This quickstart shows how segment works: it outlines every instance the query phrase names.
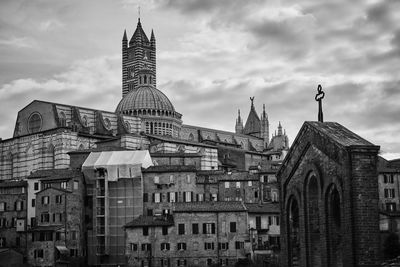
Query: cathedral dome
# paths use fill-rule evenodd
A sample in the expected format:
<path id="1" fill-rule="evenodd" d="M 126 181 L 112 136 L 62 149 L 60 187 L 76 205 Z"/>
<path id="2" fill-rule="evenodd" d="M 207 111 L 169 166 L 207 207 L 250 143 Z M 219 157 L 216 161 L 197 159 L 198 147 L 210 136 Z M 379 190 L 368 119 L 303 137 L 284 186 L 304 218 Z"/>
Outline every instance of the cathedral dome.
<path id="1" fill-rule="evenodd" d="M 144 110 L 152 112 L 160 112 L 175 113 L 175 109 L 170 101 L 167 96 L 157 89 L 152 86 L 141 86 L 136 90 L 134 90 L 125 95 L 119 103 L 116 109 L 116 113 L 123 113 L 128 114 L 137 113 L 134 111 Z"/>

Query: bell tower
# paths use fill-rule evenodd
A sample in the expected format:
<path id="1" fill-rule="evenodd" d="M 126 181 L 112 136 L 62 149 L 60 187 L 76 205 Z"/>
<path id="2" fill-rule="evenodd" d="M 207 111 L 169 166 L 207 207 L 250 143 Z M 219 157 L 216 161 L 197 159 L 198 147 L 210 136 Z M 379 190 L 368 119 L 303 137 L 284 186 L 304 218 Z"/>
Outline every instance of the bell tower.
<path id="1" fill-rule="evenodd" d="M 152 29 L 150 41 L 143 30 L 139 17 L 136 29 L 129 42 L 129 44 L 125 30 L 122 41 L 122 95 L 123 97 L 131 91 L 136 90 L 139 84 L 139 71 L 145 68 L 150 70 L 153 75 L 151 83 L 156 88 L 156 42 L 154 33 Z"/>

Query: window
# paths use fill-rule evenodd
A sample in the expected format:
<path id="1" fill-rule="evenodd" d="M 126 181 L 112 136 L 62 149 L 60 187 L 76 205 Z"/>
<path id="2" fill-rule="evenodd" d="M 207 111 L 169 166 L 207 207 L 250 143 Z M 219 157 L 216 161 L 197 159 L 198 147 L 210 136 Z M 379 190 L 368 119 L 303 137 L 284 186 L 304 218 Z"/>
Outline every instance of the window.
<path id="1" fill-rule="evenodd" d="M 55 202 L 58 204 L 62 203 L 62 195 L 56 195 L 55 198 Z"/>
<path id="2" fill-rule="evenodd" d="M 23 201 L 16 201 L 15 204 L 15 209 L 16 211 L 20 211 L 23 210 Z"/>
<path id="3" fill-rule="evenodd" d="M 240 241 L 236 241 L 235 244 L 235 248 L 238 249 L 243 249 L 244 247 L 244 242 Z"/>
<path id="4" fill-rule="evenodd" d="M 34 185 L 34 189 L 35 191 L 39 190 L 39 182 L 35 182 Z"/>
<path id="5" fill-rule="evenodd" d="M 225 182 L 225 188 L 228 189 L 230 184 L 229 182 Z"/>
<path id="6" fill-rule="evenodd" d="M 221 250 L 228 250 L 229 248 L 229 243 L 227 242 L 221 242 L 223 243 L 218 243 L 218 249 Z"/>
<path id="7" fill-rule="evenodd" d="M 130 250 L 133 251 L 137 251 L 138 249 L 138 245 L 135 243 L 130 243 Z"/>
<path id="8" fill-rule="evenodd" d="M 212 264 L 212 259 L 207 259 L 207 266 L 211 266 Z"/>
<path id="9" fill-rule="evenodd" d="M 190 192 L 184 192 L 184 202 L 192 202 L 192 194 L 194 193 Z"/>
<path id="10" fill-rule="evenodd" d="M 396 211 L 396 203 L 386 203 L 386 211 L 392 212 Z"/>
<path id="11" fill-rule="evenodd" d="M 240 182 L 236 182 L 236 188 L 240 188 Z"/>
<path id="12" fill-rule="evenodd" d="M 252 181 L 248 181 L 248 186 L 251 187 L 252 185 Z"/>
<path id="13" fill-rule="evenodd" d="M 0 218 L 0 228 L 4 228 L 8 226 L 8 223 L 6 218 Z"/>
<path id="14" fill-rule="evenodd" d="M 143 202 L 148 202 L 148 193 L 144 193 L 143 196 Z"/>
<path id="15" fill-rule="evenodd" d="M 168 226 L 162 226 L 162 235 L 168 235 Z"/>
<path id="16" fill-rule="evenodd" d="M 170 244 L 168 243 L 161 243 L 161 249 L 162 251 L 169 250 L 170 250 Z"/>
<path id="17" fill-rule="evenodd" d="M 192 226 L 192 234 L 199 234 L 199 230 L 198 223 L 193 223 Z"/>
<path id="18" fill-rule="evenodd" d="M 180 235 L 184 235 L 185 233 L 185 224 L 178 224 L 178 234 Z"/>
<path id="19" fill-rule="evenodd" d="M 258 198 L 258 191 L 254 191 L 254 198 Z"/>
<path id="20" fill-rule="evenodd" d="M 73 188 L 74 190 L 78 190 L 79 186 L 79 182 L 77 181 L 73 181 Z"/>
<path id="21" fill-rule="evenodd" d="M 7 203 L 4 202 L 0 203 L 0 211 L 6 211 L 6 204 Z"/>
<path id="22" fill-rule="evenodd" d="M 48 223 L 50 221 L 50 217 L 49 213 L 42 213 L 41 216 L 41 222 L 46 223 Z"/>
<path id="23" fill-rule="evenodd" d="M 148 236 L 149 234 L 149 228 L 146 226 L 142 228 L 143 236 Z"/>
<path id="24" fill-rule="evenodd" d="M 161 201 L 161 193 L 154 193 L 154 203 L 160 203 Z"/>
<path id="25" fill-rule="evenodd" d="M 275 216 L 276 225 L 279 226 L 280 224 L 280 217 L 279 216 Z"/>
<path id="26" fill-rule="evenodd" d="M 43 183 L 43 185 L 44 189 L 52 187 L 51 186 L 51 184 L 49 183 Z"/>
<path id="27" fill-rule="evenodd" d="M 154 179 L 154 184 L 159 184 L 159 176 L 155 176 Z"/>
<path id="28" fill-rule="evenodd" d="M 197 201 L 200 202 L 204 201 L 204 194 L 197 194 Z"/>
<path id="29" fill-rule="evenodd" d="M 29 117 L 28 122 L 28 127 L 29 133 L 35 133 L 40 131 L 42 127 L 42 119 L 40 114 L 38 113 L 34 113 Z"/>
<path id="30" fill-rule="evenodd" d="M 255 217 L 256 221 L 256 229 L 259 230 L 261 229 L 261 216 L 257 216 Z"/>
<path id="31" fill-rule="evenodd" d="M 42 205 L 48 205 L 49 203 L 49 196 L 42 196 Z"/>
<path id="32" fill-rule="evenodd" d="M 217 194 L 211 194 L 211 201 L 218 201 L 218 199 Z"/>
<path id="33" fill-rule="evenodd" d="M 43 258 L 44 252 L 43 254 L 43 249 L 37 249 L 35 250 L 34 251 L 34 257 L 35 259 L 39 258 Z"/>
<path id="34" fill-rule="evenodd" d="M 176 197 L 175 192 L 168 192 L 167 194 L 169 195 L 167 195 L 169 200 L 168 202 L 172 203 L 176 202 Z"/>
<path id="35" fill-rule="evenodd" d="M 215 223 L 203 223 L 203 234 L 215 234 Z"/>
<path id="36" fill-rule="evenodd" d="M 186 176 L 186 182 L 189 184 L 191 182 L 191 178 L 189 174 Z"/>
<path id="37" fill-rule="evenodd" d="M 230 222 L 230 231 L 231 233 L 235 233 L 236 231 L 236 222 Z"/>
<path id="38" fill-rule="evenodd" d="M 178 243 L 177 245 L 177 249 L 180 250 L 186 250 L 186 243 Z"/>
<path id="39" fill-rule="evenodd" d="M 60 184 L 60 188 L 63 189 L 67 189 L 67 182 L 61 182 Z"/>
<path id="40" fill-rule="evenodd" d="M 151 251 L 151 244 L 149 243 L 142 243 L 141 247 L 142 251 Z"/>
<path id="41" fill-rule="evenodd" d="M 204 245 L 204 249 L 207 250 L 214 250 L 214 243 L 212 242 L 205 242 Z"/>
<path id="42" fill-rule="evenodd" d="M 169 183 L 172 184 L 174 184 L 174 176 L 172 175 L 170 175 L 169 179 Z"/>
<path id="43" fill-rule="evenodd" d="M 391 188 L 388 189 L 387 187 L 385 190 L 384 188 L 384 197 L 387 198 L 395 198 L 395 189 Z"/>
<path id="44" fill-rule="evenodd" d="M 69 232 L 71 233 L 71 240 L 77 240 L 77 235 L 78 237 L 77 232 L 78 231 L 73 231 Z"/>
<path id="45" fill-rule="evenodd" d="M 32 199 L 31 202 L 31 206 L 34 207 L 35 207 L 35 199 Z"/>

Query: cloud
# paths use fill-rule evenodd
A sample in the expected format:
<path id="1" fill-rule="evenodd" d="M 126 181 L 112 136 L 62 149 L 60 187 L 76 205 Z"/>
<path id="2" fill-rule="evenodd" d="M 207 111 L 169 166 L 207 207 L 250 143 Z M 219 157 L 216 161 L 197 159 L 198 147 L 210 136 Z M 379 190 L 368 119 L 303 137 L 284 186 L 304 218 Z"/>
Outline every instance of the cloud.
<path id="1" fill-rule="evenodd" d="M 11 37 L 13 38 L 5 39 L 0 39 L 0 45 L 13 47 L 14 48 L 36 48 L 38 47 L 36 41 L 31 38 L 27 37 Z"/>
<path id="2" fill-rule="evenodd" d="M 39 25 L 39 29 L 42 31 L 52 31 L 56 29 L 64 26 L 64 24 L 57 20 L 53 19 L 48 19 L 50 20 L 42 21 Z"/>
<path id="3" fill-rule="evenodd" d="M 120 55 L 114 56 L 105 56 L 97 58 L 77 61 L 69 67 L 69 69 L 61 73 L 56 74 L 52 78 L 38 79 L 27 78 L 14 80 L 0 87 L 0 99 L 2 99 L 2 109 L 7 111 L 7 113 L 0 113 L 0 119 L 4 122 L 0 127 L 0 136 L 5 137 L 10 137 L 12 127 L 15 122 L 15 117 L 18 111 L 35 99 L 85 107 L 114 111 L 117 104 L 120 98 Z"/>

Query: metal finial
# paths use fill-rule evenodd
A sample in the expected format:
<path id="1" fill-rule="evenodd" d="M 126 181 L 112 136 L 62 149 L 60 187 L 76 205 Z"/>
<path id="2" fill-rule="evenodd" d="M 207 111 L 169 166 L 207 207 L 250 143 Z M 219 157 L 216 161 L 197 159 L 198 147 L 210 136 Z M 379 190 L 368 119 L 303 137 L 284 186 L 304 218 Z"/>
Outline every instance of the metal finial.
<path id="1" fill-rule="evenodd" d="M 253 97 L 250 97 L 251 103 L 252 107 L 253 105 L 254 99 L 254 95 Z"/>
<path id="2" fill-rule="evenodd" d="M 318 120 L 319 122 L 323 122 L 323 118 L 322 103 L 322 99 L 324 98 L 325 94 L 322 90 L 322 86 L 319 84 L 317 88 L 317 93 L 315 97 L 315 100 L 319 103 Z"/>

